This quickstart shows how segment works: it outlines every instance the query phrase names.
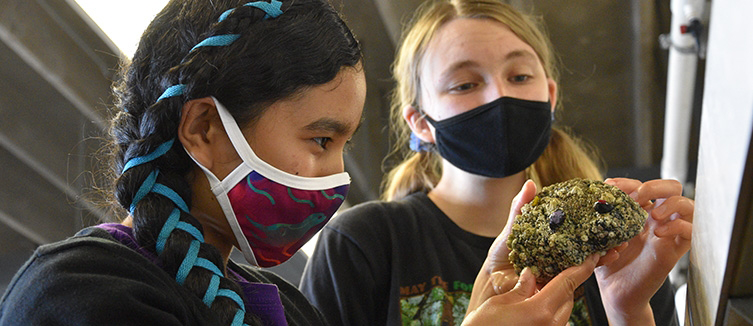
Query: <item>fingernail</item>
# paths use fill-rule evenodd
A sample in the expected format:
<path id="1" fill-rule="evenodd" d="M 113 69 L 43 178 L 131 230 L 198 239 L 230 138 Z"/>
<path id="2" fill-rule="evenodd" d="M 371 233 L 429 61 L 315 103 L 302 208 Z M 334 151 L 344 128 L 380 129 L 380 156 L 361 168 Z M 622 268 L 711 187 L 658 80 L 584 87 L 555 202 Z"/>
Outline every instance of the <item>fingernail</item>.
<path id="1" fill-rule="evenodd" d="M 492 273 L 490 277 L 493 285 L 496 286 L 502 284 L 504 277 L 498 273 Z"/>
<path id="2" fill-rule="evenodd" d="M 610 185 L 613 185 L 613 187 L 616 183 L 612 178 L 608 178 L 603 182 Z"/>
<path id="3" fill-rule="evenodd" d="M 655 235 L 660 236 L 666 233 L 668 229 L 668 226 L 664 225 L 662 226 L 660 226 L 655 229 Z"/>
<path id="4" fill-rule="evenodd" d="M 528 267 L 526 267 L 521 273 L 521 274 L 514 288 L 516 289 L 521 287 L 527 282 L 530 277 L 527 275 L 532 273 L 530 268 Z"/>
<path id="5" fill-rule="evenodd" d="M 601 256 L 599 254 L 595 254 L 590 257 L 594 264 L 597 264 Z"/>
<path id="6" fill-rule="evenodd" d="M 633 192 L 629 194 L 629 195 L 632 199 L 637 201 L 638 196 L 638 192 L 636 191 Z"/>
<path id="7" fill-rule="evenodd" d="M 653 215 L 656 216 L 661 216 L 666 211 L 666 207 L 663 205 L 660 206 L 653 209 Z"/>

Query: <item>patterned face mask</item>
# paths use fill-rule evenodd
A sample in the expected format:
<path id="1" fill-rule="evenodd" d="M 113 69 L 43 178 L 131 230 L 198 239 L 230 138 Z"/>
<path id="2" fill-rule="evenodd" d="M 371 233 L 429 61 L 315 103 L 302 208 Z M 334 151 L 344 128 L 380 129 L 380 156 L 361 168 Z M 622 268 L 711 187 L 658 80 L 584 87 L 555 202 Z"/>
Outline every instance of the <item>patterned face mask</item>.
<path id="1" fill-rule="evenodd" d="M 243 161 L 237 168 L 221 181 L 210 171 L 194 160 L 202 169 L 209 180 L 212 191 L 218 200 L 246 259 L 251 264 L 262 267 L 271 267 L 285 262 L 325 225 L 344 201 L 350 182 L 349 174 L 344 172 L 324 177 L 301 177 L 284 172 L 261 160 L 249 146 L 234 119 L 220 102 L 213 98 L 223 124 L 233 146 Z"/>

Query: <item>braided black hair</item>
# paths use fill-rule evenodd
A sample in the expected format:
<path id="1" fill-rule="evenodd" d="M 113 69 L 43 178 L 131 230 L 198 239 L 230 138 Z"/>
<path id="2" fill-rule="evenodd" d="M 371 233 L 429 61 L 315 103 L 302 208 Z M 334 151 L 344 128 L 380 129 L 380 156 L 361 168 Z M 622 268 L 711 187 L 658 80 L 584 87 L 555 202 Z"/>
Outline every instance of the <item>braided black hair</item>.
<path id="1" fill-rule="evenodd" d="M 125 66 L 114 89 L 117 98 L 116 111 L 110 130 L 114 197 L 120 206 L 130 211 L 134 222 L 134 233 L 139 245 L 156 253 L 165 271 L 207 304 L 220 324 L 255 324 L 259 321 L 245 311 L 239 286 L 218 268 L 223 262 L 219 250 L 204 242 L 202 226 L 189 212 L 191 193 L 187 175 L 194 164 L 176 140 L 183 104 L 191 99 L 213 96 L 225 105 L 242 128 L 254 122 L 270 104 L 289 97 L 307 88 L 331 81 L 343 67 L 355 67 L 362 59 L 359 44 L 335 10 L 324 0 L 309 0 L 271 1 L 281 13 L 267 7 L 262 8 L 237 0 L 171 0 L 146 29 L 131 63 Z M 201 41 L 233 35 L 216 44 Z"/>

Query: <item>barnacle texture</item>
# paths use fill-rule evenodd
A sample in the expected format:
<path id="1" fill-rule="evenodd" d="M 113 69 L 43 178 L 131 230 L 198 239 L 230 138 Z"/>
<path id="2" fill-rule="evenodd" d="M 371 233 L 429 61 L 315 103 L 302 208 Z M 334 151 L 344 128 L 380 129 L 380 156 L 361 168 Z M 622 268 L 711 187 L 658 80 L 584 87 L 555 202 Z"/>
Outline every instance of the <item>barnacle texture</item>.
<path id="1" fill-rule="evenodd" d="M 539 281 L 544 282 L 552 278 L 568 267 L 580 264 L 591 254 L 608 250 L 632 238 L 641 232 L 647 218 L 647 212 L 629 196 L 616 187 L 598 181 L 579 179 L 573 179 L 543 188 L 531 202 L 523 206 L 519 215 L 513 225 L 511 234 L 506 242 L 510 251 L 509 258 L 518 274 L 526 267 L 530 267 Z"/>

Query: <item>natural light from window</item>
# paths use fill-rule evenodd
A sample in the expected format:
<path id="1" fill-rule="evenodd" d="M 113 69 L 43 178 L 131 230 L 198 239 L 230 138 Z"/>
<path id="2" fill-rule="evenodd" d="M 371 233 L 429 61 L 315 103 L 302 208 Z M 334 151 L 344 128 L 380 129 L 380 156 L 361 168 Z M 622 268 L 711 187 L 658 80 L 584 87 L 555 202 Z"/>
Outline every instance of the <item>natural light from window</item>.
<path id="1" fill-rule="evenodd" d="M 75 0 L 79 5 L 128 58 L 132 57 L 137 47 L 140 36 L 157 13 L 167 4 L 168 0 L 134 0 L 126 1 L 104 0 Z"/>

